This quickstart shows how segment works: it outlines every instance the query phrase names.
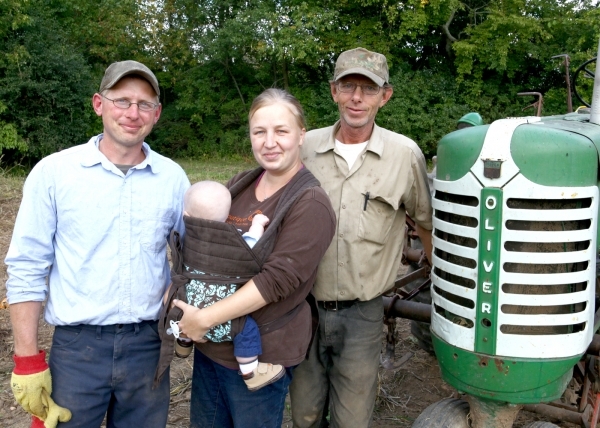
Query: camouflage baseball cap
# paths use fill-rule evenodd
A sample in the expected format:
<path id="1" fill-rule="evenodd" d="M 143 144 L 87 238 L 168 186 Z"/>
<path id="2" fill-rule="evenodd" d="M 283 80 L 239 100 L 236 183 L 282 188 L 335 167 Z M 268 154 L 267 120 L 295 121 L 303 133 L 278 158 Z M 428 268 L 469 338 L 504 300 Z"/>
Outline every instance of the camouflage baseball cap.
<path id="1" fill-rule="evenodd" d="M 150 69 L 143 64 L 132 60 L 123 61 L 112 63 L 106 70 L 100 86 L 99 92 L 112 88 L 121 79 L 125 76 L 134 74 L 142 77 L 148 81 L 158 96 L 160 95 L 159 86 L 157 79 Z"/>
<path id="2" fill-rule="evenodd" d="M 337 60 L 333 80 L 336 81 L 345 76 L 352 74 L 359 74 L 369 78 L 378 85 L 382 86 L 389 81 L 389 72 L 386 57 L 383 55 L 360 47 L 350 50 L 341 53 Z"/>

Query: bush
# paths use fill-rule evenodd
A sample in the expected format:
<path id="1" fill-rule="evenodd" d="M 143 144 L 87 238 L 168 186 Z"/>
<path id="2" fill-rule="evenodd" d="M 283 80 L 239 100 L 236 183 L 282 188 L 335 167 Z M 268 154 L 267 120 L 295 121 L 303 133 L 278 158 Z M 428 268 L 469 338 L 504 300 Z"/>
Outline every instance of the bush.
<path id="1" fill-rule="evenodd" d="M 0 106 L 5 107 L 0 109 L 0 151 L 6 148 L 11 148 L 34 159 L 38 159 L 49 154 L 86 141 L 96 123 L 90 100 L 95 88 L 91 85 L 92 79 L 91 70 L 82 55 L 69 45 L 53 21 L 33 16 L 29 24 L 11 32 L 0 41 L 0 52 L 6 53 L 0 63 Z"/>

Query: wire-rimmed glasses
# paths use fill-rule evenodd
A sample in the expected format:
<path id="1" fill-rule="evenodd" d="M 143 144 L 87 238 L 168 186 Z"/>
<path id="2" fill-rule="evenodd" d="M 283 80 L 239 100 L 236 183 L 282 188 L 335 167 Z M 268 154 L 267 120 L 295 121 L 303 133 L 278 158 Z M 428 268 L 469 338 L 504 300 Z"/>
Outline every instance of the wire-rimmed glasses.
<path id="1" fill-rule="evenodd" d="M 101 94 L 102 97 L 112 102 L 117 108 L 124 109 L 128 109 L 132 104 L 136 104 L 139 110 L 144 111 L 151 111 L 155 110 L 158 106 L 158 104 L 152 103 L 147 101 L 143 101 L 136 103 L 124 98 L 111 99 Z"/>
<path id="2" fill-rule="evenodd" d="M 347 93 L 354 93 L 357 87 L 360 87 L 364 95 L 376 95 L 380 92 L 381 87 L 375 84 L 357 84 L 353 82 L 338 82 L 337 87 L 340 92 Z"/>

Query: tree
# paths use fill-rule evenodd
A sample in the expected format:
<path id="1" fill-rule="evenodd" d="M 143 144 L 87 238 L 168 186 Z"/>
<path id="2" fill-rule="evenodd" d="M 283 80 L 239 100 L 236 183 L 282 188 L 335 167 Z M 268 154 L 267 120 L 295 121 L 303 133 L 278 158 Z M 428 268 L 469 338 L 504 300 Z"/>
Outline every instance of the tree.
<path id="1" fill-rule="evenodd" d="M 359 46 L 386 54 L 396 94 L 376 119 L 381 125 L 414 138 L 428 157 L 434 155 L 439 137 L 455 128 L 456 120 L 467 111 L 478 110 L 488 122 L 501 117 L 532 114 L 523 110 L 532 100 L 517 97 L 517 91 L 537 91 L 546 95 L 545 113 L 562 113 L 566 111 L 564 73 L 560 61 L 550 57 L 566 52 L 574 66 L 595 55 L 599 33 L 600 9 L 590 0 L 407 0 L 395 3 L 389 0 L 210 0 L 199 2 L 192 0 L 0 0 L 0 106 L 0 150 L 28 152 L 34 158 L 82 142 L 85 136 L 102 129 L 88 105 L 108 63 L 126 59 L 140 60 L 155 71 L 161 86 L 162 117 L 148 140 L 154 148 L 169 156 L 248 155 L 247 114 L 252 99 L 267 87 L 286 88 L 302 102 L 311 129 L 332 124 L 338 115 L 328 90 L 338 53 Z"/>
<path id="2" fill-rule="evenodd" d="M 90 69 L 81 55 L 76 52 L 62 35 L 59 27 L 54 20 L 49 19 L 37 11 L 34 3 L 29 3 L 27 18 L 16 28 L 5 31 L 0 46 L 0 50 L 3 54 L 0 64 L 0 101 L 5 107 L 1 113 L 4 124 L 3 128 L 14 142 L 2 145 L 37 158 L 81 142 L 89 130 L 92 120 L 89 99 L 92 93 Z"/>

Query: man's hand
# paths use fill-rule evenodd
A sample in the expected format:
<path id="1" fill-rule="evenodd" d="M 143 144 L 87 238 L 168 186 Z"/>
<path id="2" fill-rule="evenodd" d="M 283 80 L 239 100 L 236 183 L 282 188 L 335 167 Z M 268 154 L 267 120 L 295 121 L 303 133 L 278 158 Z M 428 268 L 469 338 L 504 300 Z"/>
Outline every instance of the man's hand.
<path id="1" fill-rule="evenodd" d="M 15 355 L 13 357 L 15 365 L 11 380 L 11 385 L 13 393 L 17 401 L 23 408 L 26 411 L 44 422 L 45 428 L 55 428 L 59 422 L 68 422 L 71 418 L 71 412 L 67 409 L 58 406 L 51 398 L 52 387 L 50 371 L 45 359 L 45 351 L 39 351 L 38 355 L 22 357 Z"/>

